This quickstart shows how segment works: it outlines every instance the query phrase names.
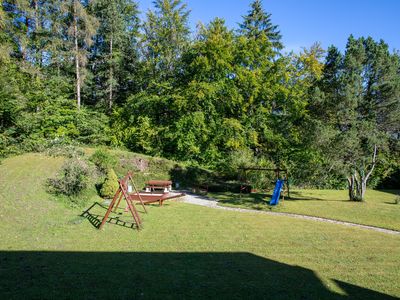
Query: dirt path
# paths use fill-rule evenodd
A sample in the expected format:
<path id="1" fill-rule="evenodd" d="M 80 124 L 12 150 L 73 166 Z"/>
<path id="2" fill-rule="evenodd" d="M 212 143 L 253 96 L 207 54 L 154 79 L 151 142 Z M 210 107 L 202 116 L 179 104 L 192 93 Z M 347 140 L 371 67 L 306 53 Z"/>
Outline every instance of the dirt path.
<path id="1" fill-rule="evenodd" d="M 203 206 L 212 208 L 217 209 L 225 210 L 242 212 L 264 214 L 271 215 L 284 216 L 321 222 L 338 224 L 342 225 L 377 231 L 389 234 L 400 235 L 400 231 L 393 230 L 372 226 L 363 225 L 359 224 L 331 219 L 323 218 L 291 213 L 280 212 L 264 211 L 248 209 L 219 206 L 217 201 L 214 199 L 198 195 L 193 194 L 186 192 L 186 196 L 183 198 L 183 202 L 191 204 Z"/>

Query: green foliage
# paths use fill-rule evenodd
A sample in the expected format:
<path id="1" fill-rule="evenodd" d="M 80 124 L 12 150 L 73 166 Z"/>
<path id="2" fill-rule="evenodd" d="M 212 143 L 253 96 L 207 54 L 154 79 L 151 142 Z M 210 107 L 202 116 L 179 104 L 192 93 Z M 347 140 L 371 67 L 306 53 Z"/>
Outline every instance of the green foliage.
<path id="1" fill-rule="evenodd" d="M 90 57 L 90 64 L 93 65 L 93 78 L 89 88 L 91 96 L 88 100 L 92 102 L 98 102 L 105 107 L 108 112 L 111 112 L 115 103 L 123 102 L 129 94 L 137 89 L 135 85 L 138 81 L 137 76 L 133 75 L 138 67 L 138 31 L 139 27 L 138 8 L 137 3 L 131 0 L 119 0 L 113 1 L 101 0 L 91 1 L 90 9 L 97 18 L 100 24 L 94 40 L 94 44 L 93 48 L 96 49 L 96 54 Z"/>
<path id="2" fill-rule="evenodd" d="M 398 123 L 393 123 L 393 118 L 398 118 L 400 111 L 398 102 L 400 78 L 398 72 L 400 65 L 400 60 L 397 54 L 391 54 L 383 41 L 376 42 L 371 38 L 364 38 L 356 39 L 350 35 L 344 57 L 333 46 L 329 49 L 322 78 L 318 83 L 313 102 L 310 106 L 316 134 L 316 146 L 323 154 L 326 167 L 347 179 L 349 183 L 349 193 L 350 199 L 359 201 L 363 200 L 367 182 L 374 171 L 383 171 L 385 167 L 375 169 L 376 165 L 393 165 L 393 159 L 389 159 L 394 152 L 389 145 L 393 144 L 392 134 L 400 129 Z M 374 175 L 382 178 L 384 173 Z"/>
<path id="3" fill-rule="evenodd" d="M 103 197 L 112 198 L 119 187 L 118 178 L 115 172 L 112 168 L 110 168 L 107 170 L 107 174 L 104 182 L 100 191 L 101 196 Z"/>
<path id="4" fill-rule="evenodd" d="M 109 169 L 114 167 L 115 166 L 117 162 L 117 158 L 107 150 L 103 148 L 100 148 L 95 151 L 89 159 L 90 161 L 94 163 L 99 170 L 104 173 L 108 172 Z"/>
<path id="5" fill-rule="evenodd" d="M 87 187 L 89 182 L 92 170 L 85 160 L 78 158 L 73 158 L 66 161 L 61 168 L 56 178 L 49 178 L 47 182 L 51 192 L 56 194 L 60 194 L 71 197 L 76 197 L 82 193 Z"/>
<path id="6" fill-rule="evenodd" d="M 273 25 L 271 21 L 271 14 L 265 12 L 262 7 L 262 0 L 254 0 L 251 5 L 251 9 L 245 17 L 242 24 L 240 24 L 240 32 L 249 37 L 257 38 L 263 34 L 267 37 L 269 42 L 277 49 L 282 49 L 281 37 L 280 32 L 277 25 Z"/>
<path id="7" fill-rule="evenodd" d="M 54 157 L 58 157 L 60 156 L 68 158 L 80 157 L 84 156 L 84 152 L 80 149 L 72 145 L 63 145 L 58 143 L 56 144 L 51 144 L 48 149 L 46 149 L 45 153 L 50 156 Z"/>
<path id="8" fill-rule="evenodd" d="M 284 54 L 282 41 L 278 26 L 273 23 L 271 14 L 265 11 L 260 0 L 253 0 L 237 30 L 230 30 L 223 19 L 216 18 L 208 24 L 200 24 L 192 39 L 188 24 L 189 10 L 182 0 L 155 0 L 143 20 L 139 19 L 138 5 L 134 0 L 94 1 L 67 0 L 31 1 L 2 1 L 0 8 L 0 137 L 0 157 L 25 151 L 44 151 L 54 144 L 112 145 L 155 156 L 160 156 L 216 170 L 226 175 L 236 176 L 233 166 L 243 161 L 233 153 L 246 152 L 258 165 L 262 162 L 288 168 L 294 183 L 300 186 L 343 188 L 346 184 L 345 178 L 355 181 L 365 178 L 372 165 L 371 158 L 377 144 L 377 162 L 372 174 L 368 176 L 369 186 L 378 186 L 390 181 L 399 165 L 399 124 L 400 58 L 382 41 L 377 42 L 370 38 L 349 38 L 345 54 L 333 47 L 329 48 L 323 64 L 324 49 L 317 43 L 299 53 Z"/>
<path id="9" fill-rule="evenodd" d="M 143 28 L 145 34 L 143 41 L 144 45 L 143 49 L 143 53 L 146 59 L 146 76 L 148 81 L 154 80 L 155 82 L 160 81 L 169 80 L 173 78 L 178 70 L 179 63 L 179 59 L 188 44 L 188 40 L 190 31 L 188 25 L 188 18 L 189 12 L 181 0 L 154 0 L 155 11 L 149 10 L 147 14 L 147 19 L 144 23 Z"/>

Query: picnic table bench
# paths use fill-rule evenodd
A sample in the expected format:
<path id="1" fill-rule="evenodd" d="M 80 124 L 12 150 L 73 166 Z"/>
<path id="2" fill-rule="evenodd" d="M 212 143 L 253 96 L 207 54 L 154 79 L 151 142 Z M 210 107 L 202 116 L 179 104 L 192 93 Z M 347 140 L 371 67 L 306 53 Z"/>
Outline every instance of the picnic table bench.
<path id="1" fill-rule="evenodd" d="M 151 192 L 157 190 L 162 190 L 166 193 L 171 191 L 172 189 L 172 181 L 166 180 L 150 180 L 145 183 L 145 188 L 146 192 Z"/>

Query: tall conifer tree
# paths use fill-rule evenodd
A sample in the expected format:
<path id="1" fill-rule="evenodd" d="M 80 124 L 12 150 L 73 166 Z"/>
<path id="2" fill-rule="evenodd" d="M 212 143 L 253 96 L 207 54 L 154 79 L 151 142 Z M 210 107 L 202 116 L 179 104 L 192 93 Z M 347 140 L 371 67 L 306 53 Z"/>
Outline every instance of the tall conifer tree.
<path id="1" fill-rule="evenodd" d="M 79 0 L 68 0 L 63 3 L 63 9 L 66 15 L 68 22 L 65 24 L 68 26 L 67 33 L 69 44 L 69 48 L 73 54 L 73 58 L 75 69 L 75 75 L 76 97 L 78 110 L 81 106 L 81 93 L 82 83 L 84 82 L 88 52 L 89 48 L 93 42 L 92 38 L 95 34 L 98 26 L 98 20 L 93 16 L 89 14 L 86 8 L 88 3 L 84 3 Z"/>
<path id="2" fill-rule="evenodd" d="M 255 0 L 251 5 L 251 9 L 246 16 L 242 17 L 244 18 L 243 23 L 239 24 L 240 28 L 240 33 L 245 35 L 249 37 L 257 38 L 263 33 L 264 33 L 275 49 L 279 50 L 283 48 L 281 41 L 281 37 L 280 32 L 277 25 L 272 24 L 271 18 L 271 14 L 264 11 L 261 0 Z"/>
<path id="3" fill-rule="evenodd" d="M 106 104 L 108 110 L 111 111 L 116 98 L 120 92 L 128 89 L 128 83 L 131 79 L 130 76 L 135 72 L 134 65 L 138 57 L 137 50 L 139 23 L 137 3 L 131 0 L 117 0 L 113 1 L 101 0 L 95 0 L 92 6 L 93 13 L 97 16 L 100 24 L 92 51 L 91 63 L 94 74 L 94 90 L 100 90 L 100 93 L 95 91 L 91 96 L 96 98 L 99 96 L 107 99 Z"/>

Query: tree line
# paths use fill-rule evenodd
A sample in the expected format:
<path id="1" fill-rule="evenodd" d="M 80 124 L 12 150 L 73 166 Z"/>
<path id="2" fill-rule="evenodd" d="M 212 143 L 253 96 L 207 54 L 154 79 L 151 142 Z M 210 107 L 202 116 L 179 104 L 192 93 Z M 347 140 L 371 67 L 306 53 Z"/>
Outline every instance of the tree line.
<path id="1" fill-rule="evenodd" d="M 400 56 L 382 40 L 376 41 L 369 37 L 349 37 L 343 54 L 334 45 L 325 50 L 317 43 L 299 53 L 286 53 L 278 26 L 273 24 L 271 15 L 263 8 L 261 0 L 254 0 L 236 29 L 229 29 L 220 17 L 207 24 L 198 24 L 196 32 L 191 32 L 188 22 L 190 11 L 181 0 L 154 0 L 152 9 L 141 20 L 137 2 L 130 0 L 47 0 L 16 0 L 0 2 L 0 156 L 23 151 L 35 151 L 55 143 L 103 144 L 128 148 L 133 151 L 185 161 L 233 174 L 238 166 L 253 165 L 288 167 L 296 185 L 318 187 L 348 187 L 351 200 L 363 200 L 367 182 L 376 187 L 399 171 L 400 93 Z"/>

